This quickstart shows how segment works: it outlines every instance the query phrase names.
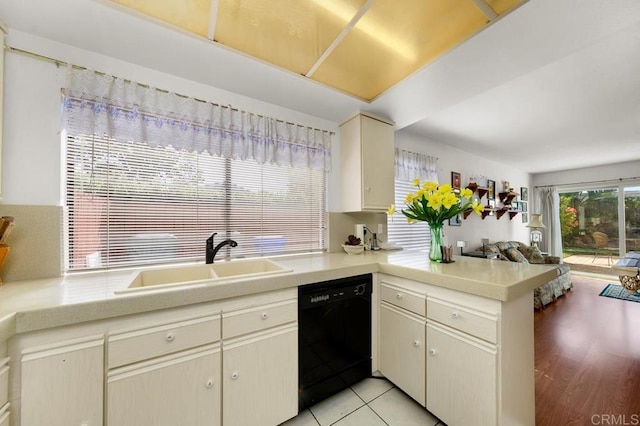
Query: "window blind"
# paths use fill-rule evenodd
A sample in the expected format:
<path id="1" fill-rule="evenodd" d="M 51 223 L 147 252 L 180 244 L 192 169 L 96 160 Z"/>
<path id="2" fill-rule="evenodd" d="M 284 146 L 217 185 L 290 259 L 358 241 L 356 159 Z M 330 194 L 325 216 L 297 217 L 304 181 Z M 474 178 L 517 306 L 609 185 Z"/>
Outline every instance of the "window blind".
<path id="1" fill-rule="evenodd" d="M 410 192 L 415 192 L 415 187 L 411 182 L 395 179 L 395 203 L 397 210 L 395 214 L 387 219 L 388 229 L 388 239 L 407 250 L 416 250 L 428 252 L 430 247 L 430 233 L 429 228 L 426 222 L 419 222 L 411 224 L 407 222 L 406 218 L 400 211 L 405 204 L 405 197 Z"/>
<path id="2" fill-rule="evenodd" d="M 216 258 L 252 256 L 267 254 L 308 252 L 323 250 L 326 245 L 326 174 L 323 169 L 262 164 L 250 159 L 237 159 L 177 149 L 171 146 L 158 146 L 91 135 L 66 133 L 66 270 L 72 271 L 142 265 L 172 261 L 195 261 L 204 259 L 206 237 L 217 231 L 216 244 L 228 237 L 239 242 L 236 248 L 224 247 Z"/>

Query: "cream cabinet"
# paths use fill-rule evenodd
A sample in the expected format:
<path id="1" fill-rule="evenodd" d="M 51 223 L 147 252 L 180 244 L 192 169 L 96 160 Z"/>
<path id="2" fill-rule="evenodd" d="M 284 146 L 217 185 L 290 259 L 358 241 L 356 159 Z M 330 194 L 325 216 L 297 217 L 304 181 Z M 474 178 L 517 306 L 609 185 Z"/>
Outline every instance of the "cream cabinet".
<path id="1" fill-rule="evenodd" d="M 46 346 L 26 349 L 22 352 L 21 368 L 22 372 L 21 403 L 21 426 L 97 426 L 103 424 L 103 402 L 104 340 L 101 335 L 87 338 L 61 342 Z"/>
<path id="2" fill-rule="evenodd" d="M 379 331 L 379 368 L 381 373 L 424 407 L 425 405 L 425 383 L 426 379 L 425 362 L 425 300 L 424 295 L 415 294 L 405 289 L 399 288 L 384 282 L 381 285 L 381 301 L 379 313 L 380 322 Z"/>
<path id="3" fill-rule="evenodd" d="M 154 359 L 109 371 L 107 382 L 107 424 L 113 426 L 138 426 L 142 425 L 157 426 L 191 425 L 195 426 L 220 425 L 221 419 L 220 351 L 219 344 Z"/>
<path id="4" fill-rule="evenodd" d="M 114 426 L 142 425 L 157 426 L 168 426 L 180 424 L 199 425 L 219 425 L 221 420 L 220 345 L 220 314 L 155 325 L 150 327 L 110 332 L 108 339 L 107 410 L 107 425 Z"/>
<path id="5" fill-rule="evenodd" d="M 290 292 L 290 299 L 268 304 L 259 304 L 223 313 L 223 406 L 222 404 L 224 426 L 265 425 L 277 425 L 297 415 L 298 411 L 298 338 L 297 315 L 297 290 Z"/>
<path id="6" fill-rule="evenodd" d="M 341 198 L 342 210 L 346 212 L 371 211 L 385 211 L 394 201 L 394 134 L 393 123 L 372 115 L 360 113 L 340 125 Z"/>
<path id="7" fill-rule="evenodd" d="M 379 273 L 379 344 L 378 348 L 380 371 L 401 389 L 418 401 L 426 405 L 427 409 L 450 426 L 503 426 L 518 425 L 533 426 L 535 422 L 533 320 L 533 297 L 531 292 L 518 295 L 506 302 Z M 422 334 L 426 355 L 417 355 L 418 341 Z M 418 359 L 423 359 L 423 366 L 417 366 Z M 424 381 L 424 392 L 418 387 Z"/>
<path id="8" fill-rule="evenodd" d="M 427 360 L 427 406 L 429 410 L 448 425 L 481 425 L 491 426 L 497 424 L 497 348 L 492 345 L 434 322 L 428 321 L 427 328 L 428 353 Z"/>

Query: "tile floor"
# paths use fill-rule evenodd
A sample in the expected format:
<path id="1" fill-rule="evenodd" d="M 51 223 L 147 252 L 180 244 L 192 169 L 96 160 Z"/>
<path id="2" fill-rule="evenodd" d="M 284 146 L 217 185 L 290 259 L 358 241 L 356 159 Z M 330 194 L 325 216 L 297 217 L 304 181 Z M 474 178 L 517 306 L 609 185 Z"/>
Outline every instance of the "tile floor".
<path id="1" fill-rule="evenodd" d="M 350 387 L 302 412 L 296 417 L 280 426 L 386 426 L 409 426 L 413 425 L 426 426 L 446 426 L 416 402 L 385 379 L 369 378 Z"/>

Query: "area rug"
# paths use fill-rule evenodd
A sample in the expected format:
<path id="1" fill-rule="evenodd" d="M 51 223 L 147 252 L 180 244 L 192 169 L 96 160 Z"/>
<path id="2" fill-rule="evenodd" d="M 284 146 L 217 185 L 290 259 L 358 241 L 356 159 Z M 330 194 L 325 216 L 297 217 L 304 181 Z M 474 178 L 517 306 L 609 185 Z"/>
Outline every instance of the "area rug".
<path id="1" fill-rule="evenodd" d="M 633 295 L 625 290 L 621 285 L 609 283 L 599 294 L 601 296 L 613 298 L 630 301 L 636 302 L 640 302 L 640 294 Z"/>

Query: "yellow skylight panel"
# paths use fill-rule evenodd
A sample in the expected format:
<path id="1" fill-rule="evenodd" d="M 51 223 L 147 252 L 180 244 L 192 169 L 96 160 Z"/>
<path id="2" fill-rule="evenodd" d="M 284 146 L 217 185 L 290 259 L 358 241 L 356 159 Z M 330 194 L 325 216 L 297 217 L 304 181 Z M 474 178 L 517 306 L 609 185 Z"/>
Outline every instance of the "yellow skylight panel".
<path id="1" fill-rule="evenodd" d="M 365 0 L 299 0 L 295 1 L 283 0 L 220 0 L 215 35 L 215 40 L 222 44 L 296 73 L 305 74 L 313 65 L 365 2 Z"/>
<path id="2" fill-rule="evenodd" d="M 113 2 L 137 11 L 167 23 L 196 34 L 206 37 L 209 24 L 209 17 L 211 0 L 183 0 L 179 1 L 171 0 L 112 0 Z"/>
<path id="3" fill-rule="evenodd" d="M 481 29 L 487 22 L 486 16 L 469 0 L 404 0 L 400 2 L 377 1 L 313 75 L 313 79 L 364 99 L 372 99 L 418 69 L 454 47 Z"/>

